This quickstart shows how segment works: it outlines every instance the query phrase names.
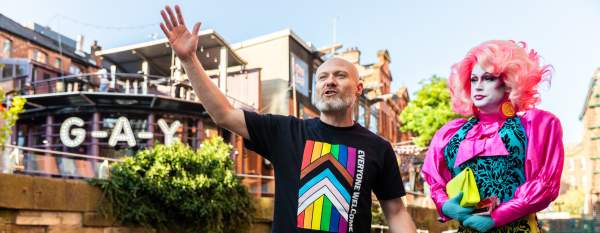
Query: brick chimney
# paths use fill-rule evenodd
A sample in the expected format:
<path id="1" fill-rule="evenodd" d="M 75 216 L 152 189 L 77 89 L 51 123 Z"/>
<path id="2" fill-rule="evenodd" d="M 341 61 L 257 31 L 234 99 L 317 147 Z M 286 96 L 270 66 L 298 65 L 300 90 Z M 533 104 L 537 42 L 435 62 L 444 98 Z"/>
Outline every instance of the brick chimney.
<path id="1" fill-rule="evenodd" d="M 361 54 L 360 50 L 356 47 L 351 47 L 353 48 L 349 48 L 343 52 L 337 55 L 337 56 L 345 59 L 349 61 L 354 64 L 360 64 L 360 54 Z"/>

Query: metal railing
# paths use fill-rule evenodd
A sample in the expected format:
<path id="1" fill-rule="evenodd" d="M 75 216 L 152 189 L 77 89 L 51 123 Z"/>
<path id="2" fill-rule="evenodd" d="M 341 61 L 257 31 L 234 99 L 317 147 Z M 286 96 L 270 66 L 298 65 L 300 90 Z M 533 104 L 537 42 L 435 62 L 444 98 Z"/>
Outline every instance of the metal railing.
<path id="1" fill-rule="evenodd" d="M 112 74 L 84 73 L 39 80 L 35 81 L 31 83 L 31 90 L 28 94 L 42 94 L 53 93 L 76 92 L 102 92 L 111 93 L 134 94 L 155 94 L 165 96 L 180 96 L 173 92 L 178 89 L 173 80 L 169 77 L 153 75 L 148 75 L 133 73 L 118 73 Z M 191 90 L 191 86 L 184 83 L 178 83 L 182 88 Z"/>
<path id="2" fill-rule="evenodd" d="M 258 196 L 267 197 L 274 197 L 274 176 L 270 176 L 250 174 L 237 173 L 237 176 L 241 178 L 241 182 L 248 187 L 249 191 L 254 194 Z"/>
<path id="3" fill-rule="evenodd" d="M 102 178 L 108 178 L 109 170 L 111 164 L 120 161 L 116 159 L 65 152 L 9 145 L 5 145 L 5 148 L 0 165 L 0 170 L 4 173 L 26 174 L 30 175 L 56 177 L 79 179 Z"/>
<path id="4" fill-rule="evenodd" d="M 198 101 L 192 87 L 188 81 L 176 82 L 170 77 L 132 73 L 99 74 L 95 73 L 87 73 L 83 74 L 70 75 L 35 81 L 30 84 L 23 83 L 20 91 L 22 95 L 29 95 L 55 93 L 84 92 L 113 93 L 136 95 L 155 95 L 192 101 Z M 236 107 L 251 110 L 255 108 L 234 97 L 226 95 L 230 102 Z"/>
<path id="5" fill-rule="evenodd" d="M 122 161 L 119 159 L 58 151 L 57 151 L 10 145 L 5 145 L 5 149 L 0 155 L 0 173 L 19 174 L 52 177 L 70 179 L 93 179 L 91 178 L 105 179 L 109 177 L 109 171 L 112 164 Z M 241 178 L 242 183 L 248 186 L 250 192 L 258 196 L 272 197 L 274 194 L 274 177 L 261 175 L 237 173 L 236 175 Z"/>

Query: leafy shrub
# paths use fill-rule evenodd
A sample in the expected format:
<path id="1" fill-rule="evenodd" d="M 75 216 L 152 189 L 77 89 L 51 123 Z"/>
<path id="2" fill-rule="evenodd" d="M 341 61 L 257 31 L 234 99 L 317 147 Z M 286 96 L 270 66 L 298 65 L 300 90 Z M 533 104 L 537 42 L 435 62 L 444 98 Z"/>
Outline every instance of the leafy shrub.
<path id="1" fill-rule="evenodd" d="M 153 148 L 140 151 L 134 156 L 126 158 L 123 162 L 115 164 L 111 169 L 110 178 L 106 180 L 91 180 L 92 184 L 100 187 L 104 192 L 105 200 L 109 202 L 102 211 L 113 216 L 120 222 L 124 224 L 134 224 L 161 229 L 168 229 L 177 232 L 242 232 L 248 228 L 254 209 L 249 193 L 236 176 L 233 170 L 233 162 L 229 157 L 231 146 L 223 142 L 221 138 L 215 137 L 204 141 L 200 149 L 195 151 L 187 145 L 178 142 L 169 146 L 157 145 Z"/>

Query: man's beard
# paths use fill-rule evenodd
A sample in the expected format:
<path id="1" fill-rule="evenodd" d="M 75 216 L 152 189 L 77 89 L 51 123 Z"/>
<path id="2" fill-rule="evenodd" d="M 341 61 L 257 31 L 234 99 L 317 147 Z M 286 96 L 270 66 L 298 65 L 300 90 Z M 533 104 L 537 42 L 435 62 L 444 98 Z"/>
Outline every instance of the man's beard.
<path id="1" fill-rule="evenodd" d="M 344 111 L 351 107 L 355 101 L 356 97 L 352 95 L 347 95 L 342 97 L 338 96 L 333 97 L 331 98 L 327 98 L 325 99 L 318 95 L 316 95 L 315 98 L 315 107 L 321 112 L 335 112 Z"/>

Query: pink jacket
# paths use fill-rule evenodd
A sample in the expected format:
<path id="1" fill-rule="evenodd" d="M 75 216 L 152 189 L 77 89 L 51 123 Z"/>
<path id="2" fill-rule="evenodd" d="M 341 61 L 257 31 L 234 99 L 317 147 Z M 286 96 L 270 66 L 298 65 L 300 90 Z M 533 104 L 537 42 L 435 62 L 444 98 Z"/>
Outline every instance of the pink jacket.
<path id="1" fill-rule="evenodd" d="M 493 211 L 491 216 L 495 223 L 496 227 L 504 225 L 530 214 L 543 210 L 558 197 L 564 157 L 564 150 L 562 140 L 562 129 L 559 119 L 549 112 L 537 109 L 530 109 L 519 117 L 526 133 L 528 141 L 525 162 L 525 171 L 526 181 L 516 189 L 513 199 L 500 205 Z M 463 119 L 457 119 L 448 123 L 436 132 L 432 140 L 423 165 L 423 176 L 430 186 L 431 196 L 436 205 L 439 214 L 444 222 L 450 219 L 442 213 L 442 205 L 448 198 L 445 189 L 446 183 L 452 178 L 444 157 L 444 149 L 449 141 L 467 120 Z M 488 153 L 480 153 L 480 155 L 460 155 L 464 147 L 480 152 L 494 150 L 501 150 L 505 147 L 499 145 L 490 147 L 490 143 L 470 144 L 466 146 L 461 141 L 457 162 L 467 160 L 474 156 L 484 156 Z M 468 137 L 478 137 L 471 132 L 477 127 L 478 122 L 468 134 Z M 484 134 L 486 130 L 482 130 L 474 134 Z M 491 144 L 498 144 L 497 140 L 491 140 Z"/>

